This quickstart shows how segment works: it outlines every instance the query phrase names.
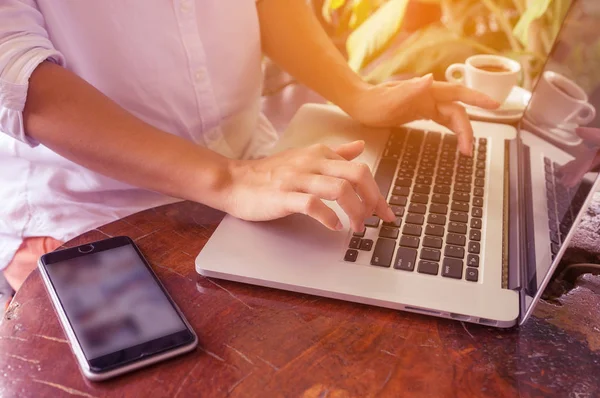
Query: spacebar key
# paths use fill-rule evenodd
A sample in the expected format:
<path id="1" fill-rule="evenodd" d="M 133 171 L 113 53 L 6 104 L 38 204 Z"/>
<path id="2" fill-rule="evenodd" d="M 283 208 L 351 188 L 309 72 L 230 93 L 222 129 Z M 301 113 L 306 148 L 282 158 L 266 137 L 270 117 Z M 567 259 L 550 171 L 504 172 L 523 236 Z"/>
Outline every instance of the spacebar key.
<path id="1" fill-rule="evenodd" d="M 389 267 L 391 264 L 396 242 L 393 240 L 383 238 L 379 238 L 376 243 L 371 261 L 371 264 L 374 265 L 384 267 Z"/>
<path id="2" fill-rule="evenodd" d="M 394 178 L 397 165 L 397 160 L 390 158 L 382 158 L 375 173 L 374 178 L 383 197 L 387 199 L 387 196 L 389 192 L 392 182 Z"/>

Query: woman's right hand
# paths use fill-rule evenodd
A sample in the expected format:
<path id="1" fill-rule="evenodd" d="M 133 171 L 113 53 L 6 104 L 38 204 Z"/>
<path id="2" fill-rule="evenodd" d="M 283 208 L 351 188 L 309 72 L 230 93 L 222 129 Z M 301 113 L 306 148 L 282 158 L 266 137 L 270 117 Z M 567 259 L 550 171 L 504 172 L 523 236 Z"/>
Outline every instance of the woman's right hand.
<path id="1" fill-rule="evenodd" d="M 238 218 L 251 221 L 265 221 L 279 218 L 296 213 L 308 215 L 332 230 L 342 230 L 342 224 L 334 211 L 324 204 L 322 200 L 336 201 L 350 219 L 351 228 L 355 231 L 363 231 L 365 218 L 375 214 L 387 222 L 395 220 L 394 214 L 381 194 L 368 165 L 350 162 L 364 151 L 364 141 L 353 141 L 334 150 L 322 144 L 318 144 L 305 148 L 291 149 L 261 160 L 247 160 L 234 162 L 231 171 L 232 179 L 225 211 Z"/>

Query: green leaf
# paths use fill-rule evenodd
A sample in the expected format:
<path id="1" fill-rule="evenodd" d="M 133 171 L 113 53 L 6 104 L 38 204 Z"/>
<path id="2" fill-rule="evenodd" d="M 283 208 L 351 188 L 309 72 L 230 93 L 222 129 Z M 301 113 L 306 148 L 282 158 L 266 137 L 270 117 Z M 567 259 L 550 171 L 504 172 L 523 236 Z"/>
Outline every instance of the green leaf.
<path id="1" fill-rule="evenodd" d="M 349 58 L 349 64 L 352 69 L 358 71 L 369 60 L 373 58 L 386 47 L 389 42 L 391 42 L 400 29 L 402 25 L 409 0 L 390 0 L 379 8 L 356 29 L 349 36 L 346 43 L 346 47 Z"/>
<path id="2" fill-rule="evenodd" d="M 513 30 L 514 35 L 526 48 L 528 45 L 528 34 L 529 28 L 532 22 L 542 17 L 549 7 L 552 0 L 532 0 L 528 2 L 528 6 L 517 23 Z"/>

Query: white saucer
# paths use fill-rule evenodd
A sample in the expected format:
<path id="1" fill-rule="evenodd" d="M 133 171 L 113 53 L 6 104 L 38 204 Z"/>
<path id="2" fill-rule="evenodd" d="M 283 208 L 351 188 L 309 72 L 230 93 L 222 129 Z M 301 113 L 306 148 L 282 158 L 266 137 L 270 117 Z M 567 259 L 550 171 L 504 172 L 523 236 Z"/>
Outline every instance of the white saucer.
<path id="1" fill-rule="evenodd" d="M 523 121 L 525 127 L 535 133 L 562 144 L 570 146 L 579 146 L 583 141 L 576 133 L 577 124 L 568 124 L 556 126 L 548 126 L 540 124 L 531 120 L 526 116 Z"/>
<path id="2" fill-rule="evenodd" d="M 466 110 L 468 115 L 472 118 L 478 120 L 503 123 L 514 123 L 519 121 L 522 117 L 525 109 L 532 95 L 530 91 L 517 86 L 515 86 L 512 90 L 507 99 L 497 110 L 488 110 L 462 103 Z"/>

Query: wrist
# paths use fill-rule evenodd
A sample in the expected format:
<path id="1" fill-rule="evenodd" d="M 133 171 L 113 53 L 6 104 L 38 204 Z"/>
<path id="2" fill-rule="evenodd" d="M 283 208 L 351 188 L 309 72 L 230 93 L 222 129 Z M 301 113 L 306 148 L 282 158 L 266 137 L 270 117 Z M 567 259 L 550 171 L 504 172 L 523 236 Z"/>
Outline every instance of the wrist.
<path id="1" fill-rule="evenodd" d="M 347 89 L 340 96 L 340 100 L 335 103 L 345 112 L 353 118 L 359 112 L 361 99 L 366 92 L 371 88 L 371 84 L 368 83 L 358 76 L 356 78 L 353 82 L 349 84 Z"/>

